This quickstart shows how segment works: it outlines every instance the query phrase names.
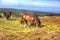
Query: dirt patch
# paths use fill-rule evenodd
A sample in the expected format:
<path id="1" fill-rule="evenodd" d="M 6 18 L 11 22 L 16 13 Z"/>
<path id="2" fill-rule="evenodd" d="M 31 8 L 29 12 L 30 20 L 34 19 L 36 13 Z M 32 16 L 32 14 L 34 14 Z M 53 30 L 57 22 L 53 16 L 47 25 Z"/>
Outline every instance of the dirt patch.
<path id="1" fill-rule="evenodd" d="M 40 17 L 41 22 L 51 22 L 60 24 L 60 16 L 43 16 L 45 17 Z"/>

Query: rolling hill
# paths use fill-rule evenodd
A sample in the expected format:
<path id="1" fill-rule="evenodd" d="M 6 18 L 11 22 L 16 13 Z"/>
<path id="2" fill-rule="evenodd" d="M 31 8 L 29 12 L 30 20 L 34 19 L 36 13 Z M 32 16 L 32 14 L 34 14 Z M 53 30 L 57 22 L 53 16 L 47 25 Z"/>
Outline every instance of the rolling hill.
<path id="1" fill-rule="evenodd" d="M 7 8 L 0 8 L 0 13 L 2 13 L 6 11 L 11 11 L 12 13 L 13 14 L 17 16 L 22 13 L 37 13 L 39 15 L 49 15 L 47 16 L 59 15 L 60 17 L 60 14 L 57 13 L 45 12 L 38 11 L 28 10 L 17 9 Z"/>

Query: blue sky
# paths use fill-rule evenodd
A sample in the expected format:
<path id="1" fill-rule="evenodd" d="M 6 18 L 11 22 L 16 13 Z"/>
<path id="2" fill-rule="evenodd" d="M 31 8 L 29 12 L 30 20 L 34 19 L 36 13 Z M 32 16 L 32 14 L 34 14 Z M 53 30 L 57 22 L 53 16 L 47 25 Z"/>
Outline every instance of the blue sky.
<path id="1" fill-rule="evenodd" d="M 53 12 L 60 13 L 60 1 L 58 0 L 0 0 L 0 8 L 9 8 L 22 9 L 31 10 L 42 11 L 49 12 Z"/>

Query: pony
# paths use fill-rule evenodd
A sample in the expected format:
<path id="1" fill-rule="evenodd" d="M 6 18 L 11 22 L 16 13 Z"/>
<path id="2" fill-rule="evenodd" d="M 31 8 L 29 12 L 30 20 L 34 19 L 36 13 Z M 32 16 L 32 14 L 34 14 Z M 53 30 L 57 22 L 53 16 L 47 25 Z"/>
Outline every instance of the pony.
<path id="1" fill-rule="evenodd" d="M 4 12 L 4 17 L 8 20 L 11 16 L 11 12 Z"/>
<path id="2" fill-rule="evenodd" d="M 28 24 L 29 21 L 31 24 L 31 25 L 35 25 L 36 27 L 40 27 L 41 25 L 40 19 L 39 18 L 37 14 L 30 14 L 26 13 L 22 15 L 21 16 L 21 24 L 25 24 L 24 23 Z"/>

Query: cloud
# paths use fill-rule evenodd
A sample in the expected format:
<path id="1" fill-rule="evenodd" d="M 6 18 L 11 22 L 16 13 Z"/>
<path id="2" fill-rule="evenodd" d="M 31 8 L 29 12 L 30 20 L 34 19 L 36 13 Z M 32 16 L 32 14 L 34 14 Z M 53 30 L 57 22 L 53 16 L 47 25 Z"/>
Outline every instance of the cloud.
<path id="1" fill-rule="evenodd" d="M 14 5 L 19 4 L 19 0 L 1 0 L 1 3 L 7 5 Z"/>
<path id="2" fill-rule="evenodd" d="M 47 1 L 37 0 L 33 1 L 35 0 L 1 0 L 1 3 L 4 5 L 22 5 L 27 6 L 31 6 L 44 7 L 52 7 L 50 6 L 54 7 L 58 7 L 59 6 L 59 2 L 57 1 Z"/>
<path id="3" fill-rule="evenodd" d="M 59 7 L 60 3 L 59 5 L 59 2 L 55 1 L 25 1 L 27 0 L 23 1 L 24 0 L 20 1 L 20 4 L 27 6 L 32 6 L 43 7 Z"/>
<path id="4" fill-rule="evenodd" d="M 1 7 L 6 8 L 4 7 L 9 8 L 16 8 L 20 9 L 18 8 L 25 9 L 29 9 L 34 10 L 32 9 L 37 10 L 50 11 L 59 11 L 60 9 L 60 1 L 56 0 L 55 1 L 53 0 L 0 0 L 0 8 L 3 8 Z"/>

